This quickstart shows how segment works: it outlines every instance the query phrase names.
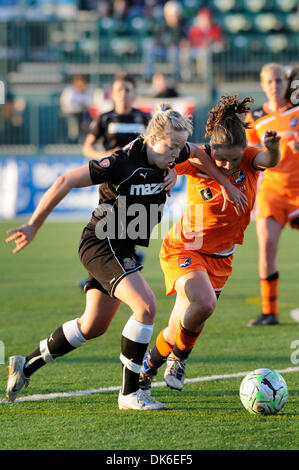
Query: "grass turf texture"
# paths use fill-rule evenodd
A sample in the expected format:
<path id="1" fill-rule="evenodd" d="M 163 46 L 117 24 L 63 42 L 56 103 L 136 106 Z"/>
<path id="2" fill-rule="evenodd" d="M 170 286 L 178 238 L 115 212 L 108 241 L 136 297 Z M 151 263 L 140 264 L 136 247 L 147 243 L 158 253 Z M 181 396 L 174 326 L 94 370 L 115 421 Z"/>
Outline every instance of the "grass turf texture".
<path id="1" fill-rule="evenodd" d="M 187 384 L 181 393 L 163 387 L 153 388 L 153 396 L 167 405 L 167 411 L 149 412 L 119 411 L 116 392 L 58 399 L 47 401 L 0 404 L 0 449 L 72 449 L 149 450 L 238 449 L 248 450 L 277 449 L 298 449 L 299 423 L 299 372 L 284 374 L 289 390 L 288 402 L 278 415 L 267 417 L 249 415 L 239 400 L 239 388 L 242 378 Z M 188 361 L 187 378 L 248 371 L 262 367 L 281 369 L 294 366 L 291 362 L 291 343 L 299 338 L 299 325 L 289 317 L 289 311 L 298 307 L 299 264 L 297 256 L 298 233 L 287 228 L 283 231 L 279 252 L 281 325 L 273 327 L 247 328 L 247 322 L 261 312 L 257 266 L 258 252 L 254 223 L 247 230 L 244 245 L 236 251 L 232 273 L 215 310 Z M 64 322 L 80 315 L 83 311 L 85 302 L 84 295 L 76 285 L 78 279 L 84 278 L 85 272 L 77 256 L 77 247 L 83 223 L 73 222 L 67 223 L 47 222 L 31 245 L 17 255 L 11 254 L 12 246 L 1 243 L 1 302 L 0 339 L 5 345 L 6 364 L 0 364 L 0 386 L 1 398 L 5 396 L 8 356 L 15 354 L 26 355 L 54 330 Z M 91 341 L 83 347 L 43 368 L 33 375 L 29 388 L 21 392 L 20 396 L 118 386 L 121 382 L 121 367 L 119 359 L 121 331 L 130 314 L 127 306 L 121 306 L 108 331 L 103 337 Z M 175 297 L 166 298 L 164 290 L 164 282 L 158 259 L 160 240 L 153 240 L 147 252 L 143 273 L 157 296 L 158 313 L 151 345 L 162 327 L 166 325 Z M 0 222 L 0 230 L 2 241 L 6 236 L 6 230 L 21 222 Z M 160 370 L 157 380 L 162 382 L 164 370 Z"/>

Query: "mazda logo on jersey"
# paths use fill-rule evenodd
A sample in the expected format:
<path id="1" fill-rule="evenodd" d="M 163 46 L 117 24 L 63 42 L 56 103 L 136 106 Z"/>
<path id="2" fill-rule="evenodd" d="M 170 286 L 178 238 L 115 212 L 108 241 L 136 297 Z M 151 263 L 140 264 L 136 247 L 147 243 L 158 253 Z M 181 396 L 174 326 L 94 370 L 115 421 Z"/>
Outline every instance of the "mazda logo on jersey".
<path id="1" fill-rule="evenodd" d="M 245 173 L 242 169 L 236 172 L 232 175 L 236 184 L 240 184 L 244 182 L 246 179 L 246 175 Z"/>
<path id="2" fill-rule="evenodd" d="M 161 187 L 163 183 L 148 183 L 144 184 L 132 185 L 130 187 L 130 195 L 138 195 L 136 196 L 143 195 L 141 196 L 147 195 L 151 195 L 160 193 L 162 191 Z"/>
<path id="3" fill-rule="evenodd" d="M 206 188 L 205 188 L 201 190 L 200 189 L 200 194 L 203 200 L 205 201 L 209 200 L 213 198 L 213 194 L 211 189 L 208 187 Z"/>

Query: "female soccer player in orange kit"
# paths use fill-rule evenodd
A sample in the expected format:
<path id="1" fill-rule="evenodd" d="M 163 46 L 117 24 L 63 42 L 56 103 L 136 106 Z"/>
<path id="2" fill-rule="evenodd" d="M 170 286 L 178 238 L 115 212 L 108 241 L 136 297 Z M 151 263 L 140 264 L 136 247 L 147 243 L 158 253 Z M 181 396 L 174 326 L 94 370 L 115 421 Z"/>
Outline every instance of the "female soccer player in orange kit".
<path id="1" fill-rule="evenodd" d="M 281 162 L 275 167 L 265 171 L 257 196 L 257 216 L 256 226 L 259 245 L 259 271 L 262 302 L 262 313 L 257 319 L 250 321 L 249 326 L 275 325 L 279 323 L 278 293 L 279 281 L 279 274 L 277 260 L 278 245 L 282 230 L 288 222 L 291 227 L 299 229 L 299 106 L 292 102 L 291 86 L 284 67 L 278 64 L 272 63 L 265 65 L 261 71 L 261 86 L 268 99 L 263 106 L 249 114 L 247 120 L 250 124 L 251 128 L 246 131 L 249 145 L 257 145 L 263 142 L 263 134 L 269 129 L 274 129 L 281 138 L 280 144 L 281 152 Z"/>
<path id="2" fill-rule="evenodd" d="M 242 244 L 245 230 L 250 221 L 250 214 L 255 200 L 259 170 L 275 166 L 280 159 L 279 143 L 280 139 L 275 131 L 267 130 L 264 136 L 265 151 L 247 146 L 245 126 L 239 115 L 248 112 L 249 97 L 240 102 L 236 96 L 222 97 L 216 107 L 211 110 L 206 129 L 211 144 L 204 146 L 204 150 L 234 185 L 246 195 L 248 204 L 239 216 L 232 207 L 221 213 L 221 191 L 218 184 L 205 173 L 204 169 L 198 170 L 187 161 L 175 167 L 177 172 L 187 174 L 187 206 L 185 214 L 171 229 L 164 239 L 160 253 L 160 259 L 165 278 L 167 296 L 176 293 L 176 302 L 167 327 L 161 331 L 152 350 L 147 353 L 143 362 L 143 367 L 140 377 L 140 386 L 149 391 L 153 376 L 157 373 L 157 369 L 167 360 L 167 365 L 164 377 L 167 384 L 172 388 L 180 390 L 183 388 L 185 363 L 204 326 L 205 322 L 214 311 L 218 297 L 232 271 L 232 260 L 236 244 Z"/>

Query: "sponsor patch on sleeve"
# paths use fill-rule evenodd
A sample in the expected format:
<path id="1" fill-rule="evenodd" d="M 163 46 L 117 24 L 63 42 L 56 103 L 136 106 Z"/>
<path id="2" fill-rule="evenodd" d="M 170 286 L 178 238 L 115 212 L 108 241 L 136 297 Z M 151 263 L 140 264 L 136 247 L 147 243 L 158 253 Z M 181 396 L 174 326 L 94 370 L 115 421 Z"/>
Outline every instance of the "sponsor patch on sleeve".
<path id="1" fill-rule="evenodd" d="M 237 184 L 243 183 L 246 179 L 246 175 L 244 171 L 241 168 L 240 170 L 234 173 L 233 173 L 232 177 L 233 175 L 234 180 L 236 183 Z"/>
<path id="2" fill-rule="evenodd" d="M 105 158 L 99 161 L 99 163 L 100 167 L 104 168 L 108 168 L 110 165 L 110 160 L 107 158 Z"/>
<path id="3" fill-rule="evenodd" d="M 200 194 L 202 199 L 204 200 L 202 201 L 207 201 L 213 198 L 213 194 L 211 188 L 207 187 L 205 188 L 200 190 Z"/>
<path id="4" fill-rule="evenodd" d="M 179 258 L 178 260 L 178 264 L 180 268 L 186 268 L 190 266 L 191 264 L 191 258 Z"/>

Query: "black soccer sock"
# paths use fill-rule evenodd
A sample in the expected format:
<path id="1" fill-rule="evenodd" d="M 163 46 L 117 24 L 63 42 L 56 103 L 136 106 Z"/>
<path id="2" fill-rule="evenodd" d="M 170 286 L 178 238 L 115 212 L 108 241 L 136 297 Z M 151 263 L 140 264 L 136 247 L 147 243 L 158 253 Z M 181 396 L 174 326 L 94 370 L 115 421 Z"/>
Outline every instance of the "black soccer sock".
<path id="1" fill-rule="evenodd" d="M 139 386 L 139 376 L 140 370 L 145 353 L 147 348 L 147 344 L 138 343 L 130 340 L 122 336 L 121 343 L 121 347 L 122 355 L 126 358 L 130 358 L 126 364 L 122 363 L 123 373 L 123 387 L 122 391 L 123 395 L 126 395 L 134 392 L 138 390 Z"/>
<path id="2" fill-rule="evenodd" d="M 47 363 L 51 362 L 57 358 L 62 356 L 82 345 L 86 342 L 80 330 L 76 319 L 62 325 L 51 334 L 50 337 L 40 342 L 40 346 L 34 351 L 26 357 L 26 362 L 24 366 L 24 372 L 26 377 L 30 377 L 36 371 Z"/>
<path id="3" fill-rule="evenodd" d="M 121 340 L 121 354 L 120 358 L 122 363 L 123 371 L 122 394 L 125 395 L 135 392 L 139 389 L 139 375 L 143 359 L 144 356 L 153 331 L 153 325 L 148 325 L 138 322 L 131 316 L 124 328 Z"/>

